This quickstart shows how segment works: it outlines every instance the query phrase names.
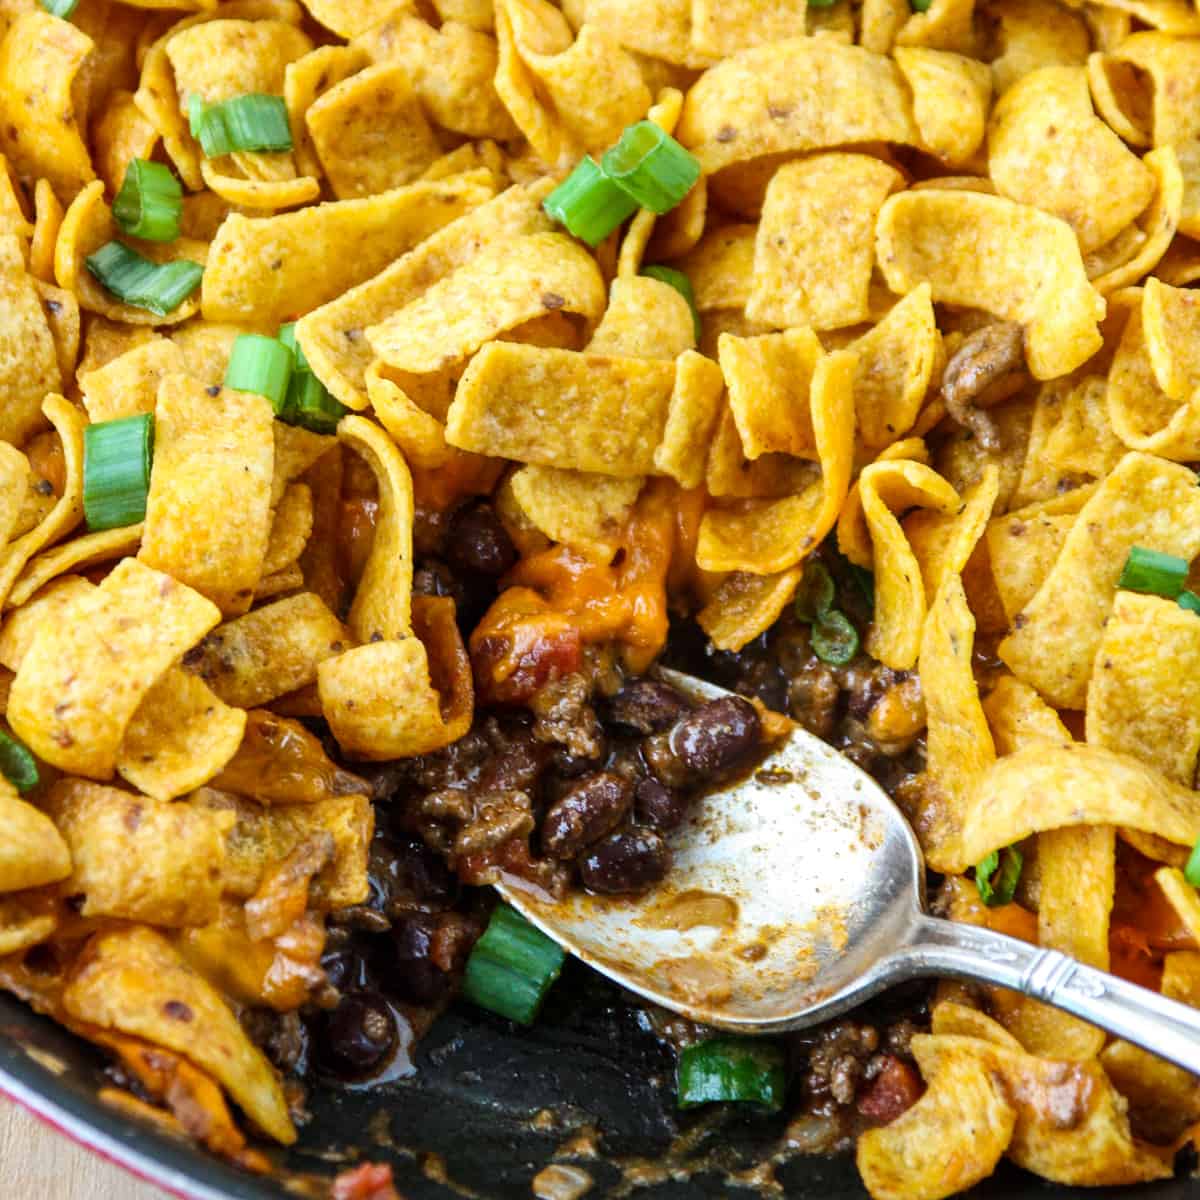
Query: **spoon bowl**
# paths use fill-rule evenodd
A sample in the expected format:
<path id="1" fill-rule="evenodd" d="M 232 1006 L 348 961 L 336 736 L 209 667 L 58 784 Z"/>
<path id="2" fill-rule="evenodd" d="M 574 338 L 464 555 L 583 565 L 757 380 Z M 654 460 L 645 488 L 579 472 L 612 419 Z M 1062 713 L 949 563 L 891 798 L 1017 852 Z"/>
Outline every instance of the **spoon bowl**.
<path id="1" fill-rule="evenodd" d="M 844 756 L 811 734 L 797 728 L 738 784 L 704 796 L 671 839 L 674 864 L 664 883 L 642 897 L 603 897 L 576 891 L 557 901 L 510 878 L 498 886 L 505 899 L 565 949 L 643 998 L 701 1023 L 750 1035 L 799 1029 L 835 1017 L 895 983 L 921 977 L 948 976 L 1005 986 L 1084 1018 L 1192 1070 L 1200 1073 L 1200 1012 L 1064 956 L 978 927 L 929 917 L 924 910 L 924 863 L 919 845 L 903 814 L 879 785 Z M 698 703 L 729 695 L 728 691 L 679 673 L 663 670 L 659 677 Z"/>

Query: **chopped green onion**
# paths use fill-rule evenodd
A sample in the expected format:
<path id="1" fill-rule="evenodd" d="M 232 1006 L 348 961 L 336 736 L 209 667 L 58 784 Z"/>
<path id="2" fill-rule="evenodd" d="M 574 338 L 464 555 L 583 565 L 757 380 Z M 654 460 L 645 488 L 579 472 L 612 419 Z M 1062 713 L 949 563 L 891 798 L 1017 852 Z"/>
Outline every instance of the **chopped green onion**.
<path id="1" fill-rule="evenodd" d="M 868 608 L 873 611 L 875 603 L 875 586 L 874 575 L 872 571 L 853 563 L 847 563 L 849 571 L 857 586 Z"/>
<path id="2" fill-rule="evenodd" d="M 1188 564 L 1185 559 L 1155 550 L 1135 545 L 1130 550 L 1118 583 L 1119 588 L 1162 596 L 1169 599 L 1176 599 L 1182 590 L 1188 573 Z"/>
<path id="3" fill-rule="evenodd" d="M 687 303 L 691 313 L 695 340 L 699 343 L 701 336 L 701 320 L 697 310 L 693 288 L 689 278 L 684 272 L 666 266 L 652 265 L 641 268 L 640 274 L 667 284 L 680 293 Z"/>
<path id="4" fill-rule="evenodd" d="M 807 7 L 814 8 L 829 8 L 833 7 L 837 0 L 808 0 Z"/>
<path id="5" fill-rule="evenodd" d="M 627 128 L 616 145 L 603 154 L 601 168 L 607 177 L 636 201 L 637 205 L 660 215 L 668 212 L 679 204 L 699 179 L 701 169 L 698 160 L 672 137 L 652 121 L 642 120 Z"/>
<path id="6" fill-rule="evenodd" d="M 296 371 L 311 371 L 311 368 L 295 335 L 296 322 L 291 322 L 281 326 L 277 335 L 278 340 L 290 349 L 293 353 Z"/>
<path id="7" fill-rule="evenodd" d="M 508 905 L 501 904 L 494 910 L 487 929 L 475 945 L 468 959 L 463 984 L 463 995 L 478 1006 L 523 1024 L 532 1024 L 540 1009 L 546 993 L 561 971 L 565 955 L 559 946 Z"/>
<path id="8" fill-rule="evenodd" d="M 1184 589 L 1178 596 L 1177 601 L 1180 607 L 1192 612 L 1200 614 L 1200 596 L 1188 589 Z"/>
<path id="9" fill-rule="evenodd" d="M 1023 855 L 1012 845 L 1000 851 L 993 851 L 975 866 L 975 881 L 981 899 L 987 907 L 999 907 L 1012 902 L 1023 867 Z"/>
<path id="10" fill-rule="evenodd" d="M 585 156 L 564 182 L 552 191 L 543 202 L 543 209 L 550 217 L 566 227 L 569 232 L 594 248 L 626 220 L 637 208 L 637 203 L 606 176 L 590 156 Z"/>
<path id="11" fill-rule="evenodd" d="M 860 638 L 856 628 L 843 613 L 836 609 L 831 609 L 820 617 L 812 627 L 811 644 L 813 651 L 820 660 L 832 665 L 844 665 L 852 660 L 859 650 Z"/>
<path id="12" fill-rule="evenodd" d="M 915 12 L 927 12 L 932 6 L 933 0 L 910 0 L 910 8 Z"/>
<path id="13" fill-rule="evenodd" d="M 330 434 L 334 433 L 340 420 L 350 411 L 334 399 L 316 376 L 309 371 L 296 371 L 292 377 L 285 404 L 285 412 L 279 415 L 285 420 L 305 428 L 315 433 Z"/>
<path id="14" fill-rule="evenodd" d="M 782 1049 L 776 1044 L 755 1039 L 721 1037 L 690 1045 L 680 1052 L 677 1073 L 677 1104 L 682 1109 L 712 1102 L 750 1102 L 774 1111 L 783 1107 L 786 1089 L 786 1074 Z"/>
<path id="15" fill-rule="evenodd" d="M 794 605 L 796 616 L 800 620 L 810 624 L 821 620 L 831 611 L 836 593 L 832 577 L 823 563 L 814 560 L 810 560 L 806 563 L 803 576 L 795 596 Z"/>
<path id="16" fill-rule="evenodd" d="M 207 104 L 193 92 L 188 101 L 189 127 L 193 135 L 200 143 L 206 157 L 212 158 L 235 152 L 287 151 L 294 148 L 286 105 L 282 97 L 258 93 L 237 96 L 214 104 Z"/>
<path id="17" fill-rule="evenodd" d="M 293 370 L 293 357 L 289 348 L 276 339 L 256 334 L 241 334 L 236 338 L 224 379 L 224 386 L 265 396 L 278 416 L 283 413 Z"/>
<path id="18" fill-rule="evenodd" d="M 150 482 L 153 448 L 154 420 L 152 414 L 144 413 L 88 425 L 84 430 L 83 507 L 89 531 L 97 531 L 134 525 L 144 519 Z"/>
<path id="19" fill-rule="evenodd" d="M 4 731 L 0 730 L 0 772 L 22 795 L 28 792 L 39 784 L 39 773 L 36 760 L 26 746 Z"/>
<path id="20" fill-rule="evenodd" d="M 182 186 L 166 165 L 135 158 L 128 165 L 122 186 L 113 203 L 112 211 L 115 221 L 125 233 L 135 237 L 158 242 L 171 242 L 179 236 L 182 211 Z"/>
<path id="21" fill-rule="evenodd" d="M 184 259 L 158 264 L 147 259 L 122 243 L 113 240 L 85 259 L 85 264 L 92 275 L 111 293 L 128 305 L 144 309 L 164 317 L 176 308 L 196 290 L 203 278 L 203 268 L 200 264 Z"/>
<path id="22" fill-rule="evenodd" d="M 1184 869 L 1184 876 L 1193 887 L 1200 888 L 1200 840 L 1198 840 L 1189 857 Z"/>
<path id="23" fill-rule="evenodd" d="M 78 5 L 78 0 L 40 0 L 42 8 L 51 15 L 67 20 L 72 16 Z"/>

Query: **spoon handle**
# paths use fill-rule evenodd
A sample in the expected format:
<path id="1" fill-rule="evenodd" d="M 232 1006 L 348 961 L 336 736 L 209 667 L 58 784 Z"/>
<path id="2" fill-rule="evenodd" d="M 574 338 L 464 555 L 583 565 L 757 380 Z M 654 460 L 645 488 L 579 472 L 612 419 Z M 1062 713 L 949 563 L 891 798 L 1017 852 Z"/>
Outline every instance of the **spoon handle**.
<path id="1" fill-rule="evenodd" d="M 1003 986 L 1064 1010 L 1144 1048 L 1196 1074 L 1200 1074 L 1200 1010 L 1166 998 L 1147 989 L 1085 965 L 1057 951 L 1045 949 L 983 928 L 921 915 L 912 942 L 894 956 L 892 967 L 905 977 L 947 976 Z"/>

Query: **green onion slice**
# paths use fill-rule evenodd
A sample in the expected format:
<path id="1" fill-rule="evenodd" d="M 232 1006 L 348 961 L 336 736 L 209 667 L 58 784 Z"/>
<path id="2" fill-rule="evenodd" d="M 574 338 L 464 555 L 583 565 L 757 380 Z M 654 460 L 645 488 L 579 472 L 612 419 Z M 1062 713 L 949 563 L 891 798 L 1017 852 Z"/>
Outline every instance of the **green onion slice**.
<path id="1" fill-rule="evenodd" d="M 83 507 L 89 531 L 97 531 L 133 525 L 145 519 L 153 452 L 154 420 L 152 414 L 146 413 L 88 425 L 84 430 Z"/>
<path id="2" fill-rule="evenodd" d="M 39 773 L 36 759 L 26 746 L 4 731 L 0 730 L 0 772 L 22 795 L 28 792 L 39 784 Z"/>
<path id="3" fill-rule="evenodd" d="M 1195 613 L 1200 614 L 1200 595 L 1188 589 L 1183 589 L 1176 600 L 1180 607 Z"/>
<path id="4" fill-rule="evenodd" d="M 1130 550 L 1118 583 L 1119 588 L 1162 596 L 1169 599 L 1176 599 L 1182 590 L 1188 573 L 1188 564 L 1185 559 L 1155 550 L 1135 545 Z"/>
<path id="5" fill-rule="evenodd" d="M 679 292 L 688 304 L 692 317 L 695 342 L 699 343 L 701 336 L 701 321 L 696 305 L 693 287 L 688 277 L 684 272 L 666 266 L 650 265 L 642 268 L 640 274 L 667 284 Z"/>
<path id="6" fill-rule="evenodd" d="M 1198 840 L 1189 857 L 1184 869 L 1185 878 L 1193 887 L 1200 888 L 1200 840 Z"/>
<path id="7" fill-rule="evenodd" d="M 296 322 L 291 322 L 281 326 L 277 335 L 278 340 L 292 351 L 294 358 L 296 371 L 311 371 L 311 368 L 295 335 Z"/>
<path id="8" fill-rule="evenodd" d="M 276 339 L 256 334 L 241 334 L 236 338 L 224 379 L 224 386 L 265 396 L 278 416 L 283 411 L 293 370 L 293 355 L 289 348 Z"/>
<path id="9" fill-rule="evenodd" d="M 562 949 L 508 905 L 501 904 L 494 911 L 486 931 L 475 945 L 468 960 L 463 983 L 463 995 L 477 1005 L 522 1024 L 532 1024 L 540 1009 L 546 993 L 560 973 L 565 957 Z"/>
<path id="10" fill-rule="evenodd" d="M 927 12 L 932 6 L 933 0 L 910 0 L 910 8 L 915 12 Z"/>
<path id="11" fill-rule="evenodd" d="M 78 0 L 40 0 L 41 6 L 44 10 L 54 16 L 67 20 L 72 16 L 78 5 Z"/>
<path id="12" fill-rule="evenodd" d="M 255 93 L 233 97 L 215 104 L 207 104 L 196 94 L 191 95 L 188 102 L 189 126 L 193 135 L 200 143 L 206 157 L 212 158 L 235 152 L 255 152 L 288 151 L 294 148 L 286 105 L 280 96 Z"/>
<path id="13" fill-rule="evenodd" d="M 987 907 L 998 907 L 1012 902 L 1023 867 L 1023 855 L 1012 845 L 1000 851 L 993 851 L 975 866 L 975 882 L 982 901 Z"/>
<path id="14" fill-rule="evenodd" d="M 860 644 L 858 630 L 840 610 L 832 609 L 821 615 L 813 625 L 811 635 L 811 644 L 813 651 L 820 660 L 832 665 L 844 665 L 852 660 L 858 652 Z"/>
<path id="15" fill-rule="evenodd" d="M 721 1037 L 690 1045 L 680 1052 L 677 1071 L 677 1104 L 682 1109 L 712 1102 L 749 1102 L 774 1111 L 782 1107 L 787 1089 L 783 1050 L 776 1044 L 755 1039 Z"/>
<path id="16" fill-rule="evenodd" d="M 835 596 L 835 586 L 829 571 L 823 563 L 810 559 L 805 566 L 804 573 L 794 599 L 795 612 L 798 619 L 811 624 L 824 618 L 832 609 Z"/>
<path id="17" fill-rule="evenodd" d="M 627 128 L 616 145 L 603 154 L 601 168 L 607 177 L 636 201 L 637 205 L 660 215 L 668 212 L 679 204 L 699 179 L 701 166 L 695 157 L 654 122 L 643 120 Z"/>
<path id="18" fill-rule="evenodd" d="M 122 186 L 113 203 L 112 212 L 117 224 L 125 233 L 135 237 L 158 242 L 171 242 L 179 236 L 182 211 L 182 186 L 166 165 L 135 158 L 128 165 Z"/>
<path id="19" fill-rule="evenodd" d="M 574 169 L 567 179 L 550 193 L 543 202 L 543 210 L 553 219 L 566 227 L 569 232 L 594 248 L 624 222 L 638 207 L 636 201 L 607 177 L 591 156 L 586 156 Z"/>
<path id="20" fill-rule="evenodd" d="M 164 317 L 176 308 L 196 290 L 203 278 L 203 268 L 200 264 L 184 259 L 158 264 L 147 259 L 122 243 L 112 240 L 84 260 L 87 268 L 109 292 L 128 305 L 144 309 Z"/>
<path id="21" fill-rule="evenodd" d="M 329 434 L 336 432 L 337 424 L 350 410 L 334 399 L 315 375 L 308 371 L 298 371 L 293 374 L 285 405 L 284 419 L 316 433 Z"/>

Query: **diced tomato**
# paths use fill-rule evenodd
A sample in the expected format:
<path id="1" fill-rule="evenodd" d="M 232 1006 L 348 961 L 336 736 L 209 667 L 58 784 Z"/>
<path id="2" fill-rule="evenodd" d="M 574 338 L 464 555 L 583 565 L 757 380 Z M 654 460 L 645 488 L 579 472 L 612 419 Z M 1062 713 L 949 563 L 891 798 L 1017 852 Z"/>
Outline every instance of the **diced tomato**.
<path id="1" fill-rule="evenodd" d="M 858 1100 L 857 1107 L 861 1115 L 880 1124 L 887 1124 L 896 1119 L 915 1104 L 922 1094 L 923 1088 L 915 1070 L 901 1059 L 888 1055 L 882 1069 Z"/>
<path id="2" fill-rule="evenodd" d="M 579 670 L 582 663 L 583 640 L 579 629 L 561 614 L 551 611 L 545 601 L 526 588 L 510 588 L 501 595 L 472 634 L 470 648 L 478 699 L 484 703 L 523 703 L 548 682 Z"/>
<path id="3" fill-rule="evenodd" d="M 394 1186 L 392 1168 L 387 1165 L 365 1163 L 353 1169 L 342 1173 L 334 1181 L 331 1193 L 332 1200 L 402 1200 Z"/>

